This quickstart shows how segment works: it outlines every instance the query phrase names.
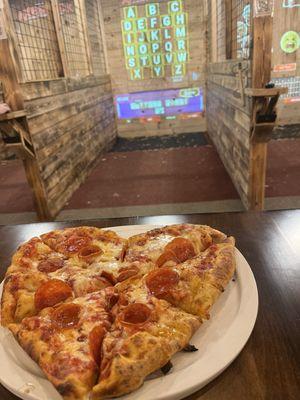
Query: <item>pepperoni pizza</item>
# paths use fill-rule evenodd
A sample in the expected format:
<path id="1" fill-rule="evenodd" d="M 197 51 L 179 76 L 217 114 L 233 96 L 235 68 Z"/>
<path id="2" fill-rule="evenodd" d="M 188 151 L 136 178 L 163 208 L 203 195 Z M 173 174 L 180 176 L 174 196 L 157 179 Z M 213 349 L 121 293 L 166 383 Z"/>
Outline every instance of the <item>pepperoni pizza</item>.
<path id="1" fill-rule="evenodd" d="M 91 227 L 71 228 L 50 232 L 21 245 L 13 257 L 5 279 L 1 303 L 1 324 L 11 330 L 22 347 L 40 366 L 50 381 L 64 398 L 70 400 L 91 398 L 97 400 L 115 397 L 131 392 L 141 386 L 147 376 L 167 364 L 173 355 L 187 346 L 192 336 L 204 320 L 209 318 L 209 311 L 232 277 L 235 269 L 234 239 L 210 227 L 187 224 L 180 224 L 157 229 L 126 239 L 119 237 L 115 232 Z"/>

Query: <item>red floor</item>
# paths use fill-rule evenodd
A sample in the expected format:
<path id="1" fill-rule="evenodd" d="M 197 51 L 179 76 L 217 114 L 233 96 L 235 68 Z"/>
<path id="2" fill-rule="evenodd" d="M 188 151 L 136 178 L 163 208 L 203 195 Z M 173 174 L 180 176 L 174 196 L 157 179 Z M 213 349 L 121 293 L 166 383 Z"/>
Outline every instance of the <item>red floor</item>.
<path id="1" fill-rule="evenodd" d="M 194 202 L 237 198 L 237 193 L 217 154 L 211 146 L 204 146 L 195 148 L 188 148 L 168 149 L 152 151 L 138 151 L 122 153 L 110 153 L 101 158 L 99 165 L 91 174 L 85 183 L 73 196 L 66 208 L 89 208 L 175 203 Z"/>
<path id="2" fill-rule="evenodd" d="M 291 140 L 285 140 L 271 141 L 268 146 L 267 170 L 266 189 L 266 196 L 269 197 L 292 196 L 300 196 L 300 139 Z"/>
<path id="3" fill-rule="evenodd" d="M 34 207 L 31 190 L 26 180 L 25 172 L 23 166 L 22 161 L 17 159 L 18 160 L 0 161 L 0 213 L 13 213 L 34 211 Z"/>
<path id="4" fill-rule="evenodd" d="M 121 206 L 193 202 L 214 200 L 233 199 L 238 196 L 214 148 L 210 146 L 170 149 L 105 154 L 84 184 L 80 187 L 66 206 L 69 209 L 94 208 Z M 266 197 L 293 196 L 300 196 L 300 140 L 272 141 L 269 146 L 267 180 Z M 27 184 L 22 164 L 19 160 L 0 163 L 0 213 L 12 213 L 34 211 L 31 192 Z"/>

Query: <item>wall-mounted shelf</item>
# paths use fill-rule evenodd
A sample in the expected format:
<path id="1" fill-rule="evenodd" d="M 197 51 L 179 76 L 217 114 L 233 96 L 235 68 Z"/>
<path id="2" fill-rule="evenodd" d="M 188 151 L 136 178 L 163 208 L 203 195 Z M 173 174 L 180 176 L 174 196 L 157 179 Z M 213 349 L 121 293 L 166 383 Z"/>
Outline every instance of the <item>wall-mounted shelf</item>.
<path id="1" fill-rule="evenodd" d="M 244 92 L 247 96 L 252 97 L 271 97 L 288 93 L 288 88 L 282 87 L 275 87 L 273 88 L 245 88 Z"/>
<path id="2" fill-rule="evenodd" d="M 21 118 L 26 116 L 26 112 L 25 110 L 22 110 L 18 111 L 14 111 L 10 112 L 0 115 L 0 122 L 3 121 L 8 121 L 14 119 Z"/>
<path id="3" fill-rule="evenodd" d="M 25 128 L 22 123 L 22 118 L 26 117 L 26 113 L 25 110 L 20 110 L 7 113 L 0 115 L 0 133 L 2 133 L 3 142 L 9 147 L 13 147 L 21 150 L 25 150 L 25 154 L 29 155 L 31 157 L 35 157 L 34 149 L 29 132 Z"/>

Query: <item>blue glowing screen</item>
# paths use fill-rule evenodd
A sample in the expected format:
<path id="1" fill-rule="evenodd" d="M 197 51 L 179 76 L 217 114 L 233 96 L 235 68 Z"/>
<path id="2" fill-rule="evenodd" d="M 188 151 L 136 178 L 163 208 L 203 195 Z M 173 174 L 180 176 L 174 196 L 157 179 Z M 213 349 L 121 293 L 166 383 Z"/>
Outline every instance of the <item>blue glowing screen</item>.
<path id="1" fill-rule="evenodd" d="M 187 88 L 183 89 L 178 89 L 155 91 L 142 92 L 125 94 L 115 96 L 115 102 L 119 119 L 123 119 L 146 118 L 156 116 L 164 116 L 169 117 L 181 114 L 197 114 L 203 112 L 203 93 L 201 88 Z"/>

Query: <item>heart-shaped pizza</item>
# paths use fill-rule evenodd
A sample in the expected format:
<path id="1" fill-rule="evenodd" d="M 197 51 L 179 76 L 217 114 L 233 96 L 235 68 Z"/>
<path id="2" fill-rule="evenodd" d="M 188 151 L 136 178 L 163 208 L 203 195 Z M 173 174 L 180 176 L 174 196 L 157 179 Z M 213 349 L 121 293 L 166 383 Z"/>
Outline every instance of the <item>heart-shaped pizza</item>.
<path id="1" fill-rule="evenodd" d="M 32 239 L 19 247 L 6 274 L 1 305 L 1 324 L 10 329 L 21 346 L 39 365 L 49 380 L 66 400 L 92 399 L 97 400 L 117 397 L 131 392 L 141 386 L 148 375 L 167 365 L 174 354 L 182 350 L 195 350 L 189 343 L 192 336 L 204 320 L 209 318 L 209 311 L 232 277 L 235 270 L 234 239 L 210 227 L 201 225 L 181 224 L 156 229 L 126 239 L 122 238 L 112 231 L 91 227 L 77 227 L 53 231 Z"/>

